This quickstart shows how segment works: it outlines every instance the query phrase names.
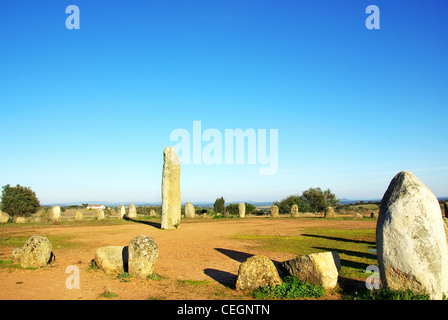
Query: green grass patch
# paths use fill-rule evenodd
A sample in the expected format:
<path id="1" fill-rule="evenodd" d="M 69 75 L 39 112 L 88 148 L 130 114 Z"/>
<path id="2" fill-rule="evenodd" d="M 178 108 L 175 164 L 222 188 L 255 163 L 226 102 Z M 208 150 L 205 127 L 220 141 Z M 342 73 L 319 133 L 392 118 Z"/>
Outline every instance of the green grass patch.
<path id="1" fill-rule="evenodd" d="M 288 276 L 283 279 L 283 283 L 281 285 L 269 286 L 262 287 L 257 289 L 253 291 L 253 297 L 257 299 L 298 299 L 315 298 L 319 298 L 325 295 L 326 291 L 323 286 L 318 286 L 300 281 L 297 277 Z"/>
<path id="2" fill-rule="evenodd" d="M 356 293 L 345 297 L 346 300 L 430 300 L 430 296 L 423 294 L 415 293 L 410 290 L 394 290 L 383 288 L 384 289 L 372 290 L 366 290 L 359 293 Z"/>
<path id="3" fill-rule="evenodd" d="M 199 286 L 204 286 L 209 284 L 209 281 L 205 280 L 177 280 L 177 283 L 181 285 Z"/>
<path id="4" fill-rule="evenodd" d="M 376 245 L 375 240 L 375 229 L 332 229 L 308 228 L 301 233 L 301 235 L 295 236 L 248 235 L 238 235 L 233 237 L 236 239 L 255 241 L 263 251 L 280 252 L 292 253 L 298 256 L 319 252 L 332 251 L 338 252 L 341 262 L 340 276 L 353 279 L 361 280 L 365 280 L 369 274 L 364 272 L 368 265 L 377 265 L 377 261 L 376 252 L 373 251 Z"/>
<path id="5" fill-rule="evenodd" d="M 157 281 L 159 281 L 167 278 L 163 276 L 162 276 L 159 274 L 154 272 L 153 274 L 147 276 L 147 279 Z"/>
<path id="6" fill-rule="evenodd" d="M 104 298 L 109 298 L 107 299 L 111 298 L 118 297 L 118 295 L 116 293 L 112 292 L 110 288 L 106 288 L 104 292 L 99 295 L 99 297 Z"/>
<path id="7" fill-rule="evenodd" d="M 67 249 L 74 248 L 78 248 L 86 244 L 80 243 L 72 240 L 74 237 L 67 235 L 53 235 L 51 236 L 46 236 L 52 244 L 52 249 L 58 249 L 62 248 Z M 33 233 L 28 235 L 0 235 L 0 246 L 13 247 L 20 247 L 24 246 L 25 242 L 32 236 L 36 234 L 33 230 Z"/>

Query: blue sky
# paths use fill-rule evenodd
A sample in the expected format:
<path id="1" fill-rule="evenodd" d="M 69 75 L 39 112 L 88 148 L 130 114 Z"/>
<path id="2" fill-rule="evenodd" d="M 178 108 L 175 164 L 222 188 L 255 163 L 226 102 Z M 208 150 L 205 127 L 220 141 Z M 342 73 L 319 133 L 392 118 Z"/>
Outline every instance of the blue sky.
<path id="1" fill-rule="evenodd" d="M 192 131 L 193 121 L 201 121 L 203 130 L 213 127 L 224 134 L 224 129 L 278 129 L 278 171 L 272 176 L 259 175 L 259 165 L 183 165 L 181 176 L 182 201 L 212 201 L 221 195 L 228 201 L 275 201 L 313 187 L 330 188 L 340 198 L 363 199 L 381 198 L 393 176 L 401 170 L 413 171 L 437 196 L 447 196 L 448 151 L 446 147 L 448 110 L 448 40 L 447 3 L 440 1 L 389 1 L 339 0 L 307 1 L 237 0 L 97 1 L 60 0 L 56 1 L 4 1 L 0 3 L 0 185 L 19 184 L 32 187 L 42 203 L 89 201 L 134 202 L 160 202 L 163 148 L 174 144 L 169 134 L 178 127 Z M 371 3 L 380 8 L 380 30 L 367 30 L 365 8 Z M 73 4 L 80 8 L 80 30 L 67 30 L 65 8 Z"/>

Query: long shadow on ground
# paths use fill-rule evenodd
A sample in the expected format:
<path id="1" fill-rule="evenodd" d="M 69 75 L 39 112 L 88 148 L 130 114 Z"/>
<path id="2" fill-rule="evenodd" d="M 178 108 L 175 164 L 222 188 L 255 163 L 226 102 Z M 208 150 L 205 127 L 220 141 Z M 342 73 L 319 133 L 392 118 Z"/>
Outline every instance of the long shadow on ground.
<path id="1" fill-rule="evenodd" d="M 139 223 L 151 226 L 158 229 L 161 229 L 161 223 L 154 222 L 150 221 L 138 220 L 126 217 L 123 217 L 124 220 L 133 222 L 138 223 Z"/>
<path id="2" fill-rule="evenodd" d="M 211 268 L 207 268 L 203 270 L 205 274 L 224 286 L 229 288 L 231 289 L 235 289 L 235 285 L 237 280 L 237 275 L 224 271 Z"/>
<path id="3" fill-rule="evenodd" d="M 338 237 L 325 236 L 321 235 L 307 234 L 302 234 L 302 236 L 311 237 L 321 238 L 329 240 L 333 240 L 338 241 L 356 243 L 363 244 L 376 245 L 376 243 L 375 241 L 357 240 L 350 239 Z"/>

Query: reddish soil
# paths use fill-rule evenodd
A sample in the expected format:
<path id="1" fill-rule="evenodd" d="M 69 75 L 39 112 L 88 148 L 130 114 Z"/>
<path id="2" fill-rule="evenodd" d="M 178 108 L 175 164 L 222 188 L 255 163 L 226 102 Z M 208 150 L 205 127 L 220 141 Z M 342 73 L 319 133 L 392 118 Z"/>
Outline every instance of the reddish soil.
<path id="1" fill-rule="evenodd" d="M 248 218 L 223 220 L 204 219 L 184 220 L 178 230 L 162 230 L 157 222 L 127 222 L 112 225 L 83 222 L 79 224 L 62 225 L 28 225 L 0 228 L 0 236 L 5 237 L 40 235 L 45 236 L 69 236 L 74 246 L 52 247 L 56 258 L 55 262 L 45 268 L 34 270 L 26 270 L 19 268 L 0 268 L 0 299 L 105 299 L 99 296 L 108 289 L 117 295 L 114 299 L 250 299 L 249 295 L 236 291 L 232 288 L 235 283 L 240 263 L 246 260 L 250 255 L 263 254 L 273 260 L 280 261 L 294 258 L 293 254 L 277 252 L 265 252 L 252 241 L 239 240 L 231 236 L 242 234 L 279 235 L 299 235 L 304 227 L 337 227 L 361 228 L 370 227 L 370 221 L 342 220 L 271 218 Z M 155 239 L 159 248 L 159 257 L 155 266 L 155 272 L 164 278 L 156 280 L 131 278 L 123 282 L 115 275 L 106 274 L 99 270 L 89 270 L 90 263 L 98 247 L 113 245 L 126 246 L 131 238 L 141 234 L 149 235 Z M 67 289 L 66 280 L 70 275 L 65 269 L 72 265 L 78 266 L 80 273 L 80 289 Z M 9 259 L 12 247 L 0 246 L 0 259 Z"/>

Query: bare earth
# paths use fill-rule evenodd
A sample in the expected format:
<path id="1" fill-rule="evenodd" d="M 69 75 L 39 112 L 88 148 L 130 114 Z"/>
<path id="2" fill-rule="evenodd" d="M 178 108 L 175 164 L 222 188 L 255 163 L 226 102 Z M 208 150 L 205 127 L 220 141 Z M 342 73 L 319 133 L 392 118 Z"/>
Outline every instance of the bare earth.
<path id="1" fill-rule="evenodd" d="M 299 235 L 305 227 L 331 227 L 337 225 L 341 227 L 357 228 L 374 227 L 375 221 L 307 219 L 273 218 L 260 217 L 256 218 L 221 220 L 205 219 L 183 220 L 179 230 L 161 230 L 158 222 L 130 222 L 114 225 L 103 225 L 83 223 L 79 225 L 41 225 L 0 228 L 0 236 L 5 237 L 40 235 L 45 236 L 69 236 L 69 241 L 75 242 L 72 248 L 52 246 L 57 261 L 45 268 L 36 270 L 26 270 L 18 268 L 0 268 L 0 299 L 63 299 L 78 300 L 105 299 L 99 296 L 108 289 L 117 295 L 114 299 L 168 299 L 172 300 L 189 299 L 252 299 L 248 295 L 235 291 L 232 287 L 236 281 L 239 265 L 251 255 L 264 254 L 273 260 L 280 261 L 295 258 L 294 254 L 275 252 L 266 252 L 252 242 L 233 238 L 239 234 L 280 235 Z M 159 256 L 154 269 L 163 278 L 156 280 L 131 278 L 123 282 L 115 275 L 106 274 L 98 270 L 89 270 L 90 263 L 98 247 L 111 245 L 126 246 L 131 238 L 141 234 L 149 235 L 155 239 L 159 247 Z M 78 265 L 80 273 L 80 289 L 66 289 L 66 279 L 71 275 L 65 271 L 70 265 Z M 0 246 L 0 259 L 9 259 L 12 247 Z"/>

